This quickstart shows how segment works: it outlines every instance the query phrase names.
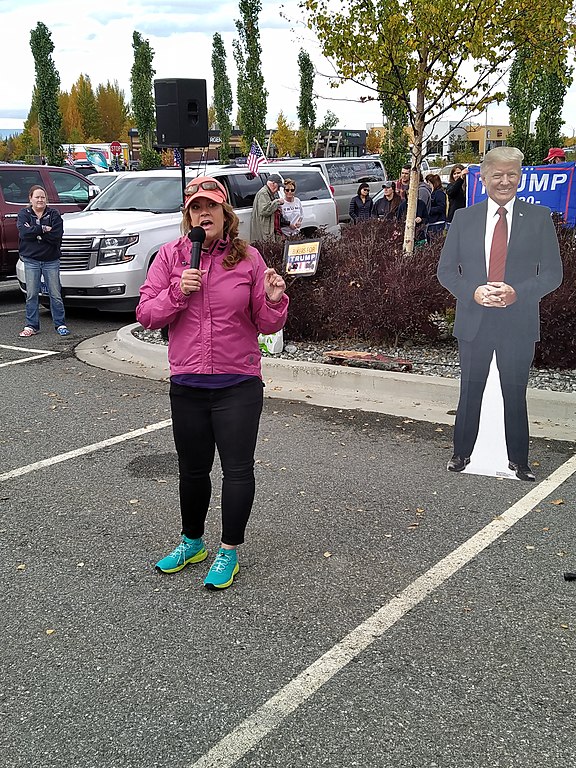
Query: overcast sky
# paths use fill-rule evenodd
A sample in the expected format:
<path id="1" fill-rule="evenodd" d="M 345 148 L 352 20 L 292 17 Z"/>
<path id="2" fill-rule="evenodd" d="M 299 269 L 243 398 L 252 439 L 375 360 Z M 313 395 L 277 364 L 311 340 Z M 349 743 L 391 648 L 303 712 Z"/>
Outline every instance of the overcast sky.
<path id="1" fill-rule="evenodd" d="M 40 20 L 50 29 L 55 47 L 53 58 L 60 75 L 62 88 L 68 91 L 81 73 L 90 76 L 93 87 L 116 79 L 130 101 L 130 70 L 133 62 L 132 35 L 136 29 L 149 41 L 154 51 L 154 64 L 157 78 L 206 78 L 209 102 L 212 94 L 211 54 L 213 33 L 219 32 L 223 37 L 227 52 L 227 67 L 233 91 L 236 87 L 235 65 L 232 56 L 232 39 L 237 36 L 234 21 L 239 15 L 237 0 L 102 0 L 90 3 L 67 0 L 0 0 L 3 40 L 0 50 L 0 127 L 12 127 L 5 118 L 25 119 L 28 113 L 34 81 L 34 65 L 30 47 L 30 32 Z M 309 53 L 316 67 L 315 90 L 320 97 L 317 101 L 317 114 L 319 123 L 329 108 L 340 118 L 339 127 L 361 129 L 372 123 L 382 123 L 378 103 L 359 104 L 353 101 L 368 92 L 351 84 L 336 90 L 330 88 L 326 76 L 332 73 L 331 65 L 322 57 L 313 34 L 297 21 L 302 17 L 295 0 L 262 0 L 260 23 L 263 72 L 268 92 L 268 112 L 267 127 L 274 127 L 280 110 L 297 125 L 297 107 L 299 92 L 298 52 L 301 47 Z M 570 136 L 576 133 L 576 87 L 573 86 L 564 109 L 565 133 Z M 492 106 L 488 112 L 488 123 L 508 123 L 506 106 Z M 475 120 L 482 123 L 486 120 L 483 114 Z"/>

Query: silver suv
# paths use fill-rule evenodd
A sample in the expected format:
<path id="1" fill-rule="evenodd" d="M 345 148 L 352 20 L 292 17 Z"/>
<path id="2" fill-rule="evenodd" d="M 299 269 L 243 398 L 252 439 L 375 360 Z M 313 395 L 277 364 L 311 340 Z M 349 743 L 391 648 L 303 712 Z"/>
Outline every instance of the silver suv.
<path id="1" fill-rule="evenodd" d="M 64 232 L 60 274 L 64 300 L 68 306 L 91 307 L 106 311 L 132 311 L 138 302 L 140 288 L 146 277 L 150 264 L 162 245 L 179 237 L 181 220 L 182 178 L 178 169 L 124 173 L 102 191 L 82 213 L 64 215 Z M 306 237 L 322 231 L 336 235 L 340 232 L 334 199 L 319 169 L 281 165 L 281 169 L 271 164 L 260 168 L 260 174 L 255 177 L 244 168 L 221 166 L 186 170 L 186 181 L 205 173 L 215 177 L 227 187 L 230 200 L 240 220 L 239 235 L 249 241 L 250 217 L 254 197 L 272 171 L 297 182 L 297 196 L 301 199 L 304 212 L 302 234 Z M 23 265 L 18 261 L 17 272 L 21 288 L 25 290 Z"/>

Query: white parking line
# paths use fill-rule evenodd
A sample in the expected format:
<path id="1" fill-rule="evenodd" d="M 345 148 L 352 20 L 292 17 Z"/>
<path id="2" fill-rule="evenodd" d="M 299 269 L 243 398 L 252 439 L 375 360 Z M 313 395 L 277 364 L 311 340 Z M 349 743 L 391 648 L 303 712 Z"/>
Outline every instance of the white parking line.
<path id="1" fill-rule="evenodd" d="M 0 363 L 0 367 L 4 367 L 10 365 L 18 364 L 43 358 L 49 356 L 59 354 L 59 351 L 36 350 L 32 350 L 28 348 L 10 345 L 0 344 L 0 349 L 4 349 L 16 351 L 29 352 L 33 353 L 31 356 L 2 363 Z"/>
<path id="2" fill-rule="evenodd" d="M 96 451 L 167 427 L 171 425 L 171 418 L 163 421 L 89 445 L 45 459 L 30 464 L 7 472 L 0 475 L 0 483 L 29 473 L 44 468 L 91 453 Z"/>
<path id="3" fill-rule="evenodd" d="M 255 746 L 342 669 L 429 595 L 506 532 L 560 485 L 576 472 L 576 456 L 573 456 L 520 500 L 405 588 L 400 594 L 388 602 L 280 690 L 188 768 L 231 768 L 251 749 Z"/>
<path id="4" fill-rule="evenodd" d="M 2 316 L 6 316 L 16 314 L 24 313 L 24 307 L 23 309 L 10 311 L 0 312 L 0 317 Z"/>

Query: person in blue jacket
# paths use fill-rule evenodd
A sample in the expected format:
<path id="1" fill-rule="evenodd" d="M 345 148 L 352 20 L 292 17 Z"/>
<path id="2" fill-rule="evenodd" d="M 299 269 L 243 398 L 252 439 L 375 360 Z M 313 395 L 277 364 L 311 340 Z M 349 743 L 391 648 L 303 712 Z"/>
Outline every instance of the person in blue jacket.
<path id="1" fill-rule="evenodd" d="M 60 285 L 60 268 L 61 244 L 63 233 L 63 222 L 60 213 L 47 205 L 47 195 L 45 189 L 37 184 L 29 189 L 29 205 L 19 211 L 17 219 L 17 227 L 19 235 L 19 257 L 24 266 L 26 289 L 26 309 L 25 328 L 19 333 L 19 337 L 31 337 L 40 332 L 39 305 L 39 296 L 42 278 L 46 287 L 50 302 L 50 309 L 56 332 L 62 337 L 70 334 L 65 321 L 65 314 Z"/>

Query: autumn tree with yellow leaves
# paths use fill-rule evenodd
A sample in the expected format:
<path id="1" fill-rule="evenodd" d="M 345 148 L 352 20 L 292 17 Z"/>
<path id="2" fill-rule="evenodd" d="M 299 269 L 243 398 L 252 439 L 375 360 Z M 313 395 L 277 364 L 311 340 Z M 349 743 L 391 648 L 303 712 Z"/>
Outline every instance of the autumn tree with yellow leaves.
<path id="1" fill-rule="evenodd" d="M 306 12 L 308 25 L 318 36 L 324 55 L 333 62 L 338 74 L 333 85 L 346 81 L 356 82 L 364 90 L 358 101 L 392 99 L 405 109 L 414 140 L 410 150 L 412 168 L 404 246 L 405 252 L 412 252 L 414 245 L 414 222 L 417 197 L 418 175 L 425 141 L 436 122 L 456 108 L 470 116 L 484 110 L 489 103 L 503 101 L 506 95 L 498 88 L 519 46 L 530 50 L 528 78 L 542 71 L 564 75 L 566 54 L 575 45 L 574 11 L 571 0 L 541 0 L 537 3 L 527 0 L 439 0 L 431 4 L 428 0 L 349 0 L 345 5 L 329 0 L 300 0 L 299 6 Z"/>

